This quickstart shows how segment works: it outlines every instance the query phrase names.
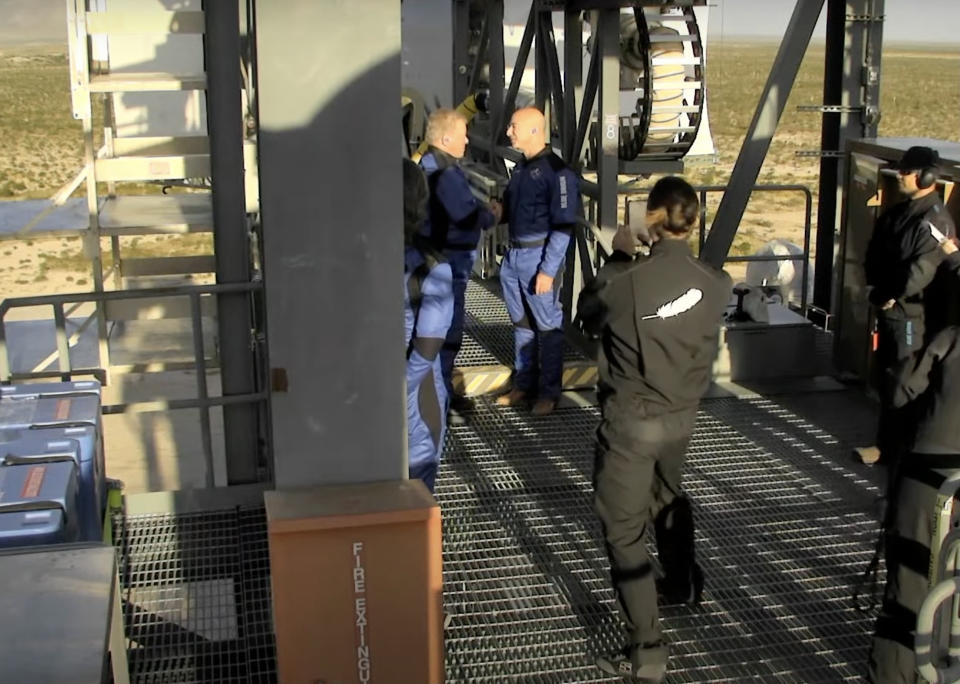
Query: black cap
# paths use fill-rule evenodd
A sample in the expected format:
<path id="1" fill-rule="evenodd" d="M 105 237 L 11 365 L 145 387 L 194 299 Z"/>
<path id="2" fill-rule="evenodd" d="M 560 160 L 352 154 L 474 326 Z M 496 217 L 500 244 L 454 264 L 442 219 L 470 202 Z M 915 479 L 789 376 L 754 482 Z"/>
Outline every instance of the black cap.
<path id="1" fill-rule="evenodd" d="M 939 155 L 936 150 L 925 146 L 914 146 L 909 148 L 895 165 L 896 169 L 904 171 L 919 170 L 938 166 L 940 161 Z"/>

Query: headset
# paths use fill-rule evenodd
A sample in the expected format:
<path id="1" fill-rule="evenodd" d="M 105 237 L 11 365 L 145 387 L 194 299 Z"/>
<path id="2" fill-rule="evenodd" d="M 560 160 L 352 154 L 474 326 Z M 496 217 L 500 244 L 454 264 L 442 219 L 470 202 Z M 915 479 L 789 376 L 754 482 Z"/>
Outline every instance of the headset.
<path id="1" fill-rule="evenodd" d="M 917 187 L 920 189 L 926 189 L 934 185 L 934 183 L 939 179 L 939 169 L 935 166 L 921 168 L 917 172 Z"/>

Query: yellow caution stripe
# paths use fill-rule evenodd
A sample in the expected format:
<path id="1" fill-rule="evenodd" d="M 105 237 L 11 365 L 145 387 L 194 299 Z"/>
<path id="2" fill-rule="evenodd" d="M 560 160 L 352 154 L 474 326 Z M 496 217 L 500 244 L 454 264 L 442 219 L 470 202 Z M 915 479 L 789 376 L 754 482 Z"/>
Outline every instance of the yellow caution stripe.
<path id="1" fill-rule="evenodd" d="M 502 392 L 508 389 L 512 368 L 502 365 L 489 365 L 454 368 L 453 384 L 456 391 L 467 396 L 477 396 Z M 563 373 L 562 380 L 563 390 L 589 389 L 596 386 L 598 378 L 597 368 L 592 362 L 566 362 Z"/>

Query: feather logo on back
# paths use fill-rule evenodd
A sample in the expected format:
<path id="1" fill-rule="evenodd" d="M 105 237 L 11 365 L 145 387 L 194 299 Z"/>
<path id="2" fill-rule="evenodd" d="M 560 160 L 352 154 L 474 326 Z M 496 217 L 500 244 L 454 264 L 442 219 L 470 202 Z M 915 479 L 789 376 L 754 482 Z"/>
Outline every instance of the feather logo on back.
<path id="1" fill-rule="evenodd" d="M 944 234 L 935 227 L 932 223 L 928 221 L 926 223 L 933 238 L 941 245 L 947 241 L 948 239 Z"/>
<path id="2" fill-rule="evenodd" d="M 696 288 L 690 288 L 684 294 L 677 298 L 658 307 L 656 313 L 643 316 L 640 320 L 645 320 L 657 318 L 664 319 L 674 317 L 692 309 L 701 300 L 703 295 L 702 291 Z"/>

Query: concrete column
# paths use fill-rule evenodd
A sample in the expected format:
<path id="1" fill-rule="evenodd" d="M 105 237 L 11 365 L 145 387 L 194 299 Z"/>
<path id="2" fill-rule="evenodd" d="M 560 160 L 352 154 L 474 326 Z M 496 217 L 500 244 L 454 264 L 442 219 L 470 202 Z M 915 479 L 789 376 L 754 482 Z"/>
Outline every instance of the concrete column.
<path id="1" fill-rule="evenodd" d="M 395 0 L 272 0 L 256 5 L 261 201 L 263 228 L 269 357 L 273 387 L 272 419 L 276 488 L 398 479 L 406 475 L 403 385 L 404 366 L 402 320 L 402 206 L 400 156 L 400 3 Z"/>

